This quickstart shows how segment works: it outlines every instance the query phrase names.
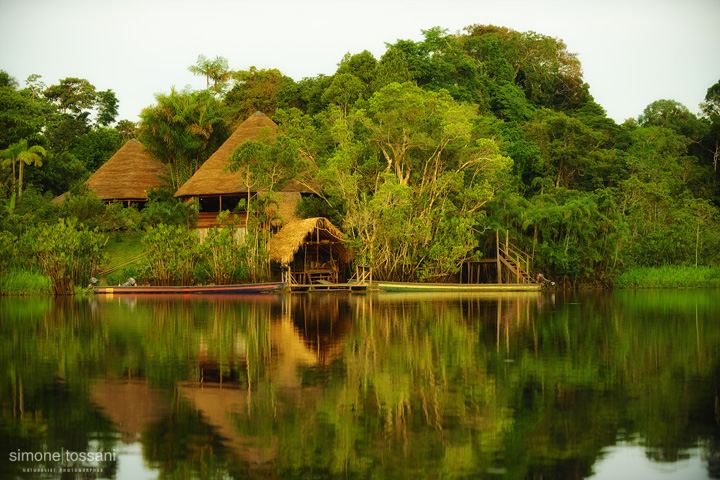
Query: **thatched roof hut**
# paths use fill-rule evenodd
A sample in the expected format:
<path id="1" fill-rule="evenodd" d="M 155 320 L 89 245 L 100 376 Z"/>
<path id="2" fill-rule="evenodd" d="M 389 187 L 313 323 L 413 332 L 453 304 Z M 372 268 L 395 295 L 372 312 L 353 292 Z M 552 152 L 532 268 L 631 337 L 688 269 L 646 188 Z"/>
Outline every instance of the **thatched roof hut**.
<path id="1" fill-rule="evenodd" d="M 231 194 L 246 192 L 247 188 L 243 174 L 239 172 L 229 172 L 224 170 L 229 163 L 229 159 L 235 149 L 247 140 L 258 140 L 262 138 L 263 130 L 274 136 L 278 126 L 268 117 L 260 112 L 256 112 L 240 125 L 213 155 L 208 158 L 189 180 L 182 185 L 175 194 L 176 197 L 186 197 Z"/>
<path id="2" fill-rule="evenodd" d="M 147 200 L 147 193 L 150 189 L 166 185 L 169 177 L 169 170 L 167 166 L 155 158 L 138 140 L 133 139 L 128 141 L 85 182 L 93 192 L 104 201 L 113 201 L 142 202 Z M 65 194 L 55 198 L 52 203 L 62 203 L 65 198 Z"/>
<path id="3" fill-rule="evenodd" d="M 243 122 L 223 144 L 195 173 L 192 177 L 179 188 L 175 195 L 189 200 L 195 198 L 199 200 L 200 209 L 197 228 L 205 228 L 216 225 L 215 218 L 221 210 L 231 210 L 242 200 L 268 190 L 263 187 L 252 186 L 249 191 L 243 172 L 232 172 L 225 170 L 230 162 L 230 158 L 235 149 L 247 140 L 259 140 L 268 135 L 271 140 L 275 137 L 278 125 L 261 112 L 256 112 Z M 295 220 L 295 207 L 302 195 L 314 192 L 296 182 L 291 182 L 279 192 L 278 213 L 285 221 Z"/>
<path id="4" fill-rule="evenodd" d="M 334 258 L 344 263 L 351 263 L 354 254 L 342 243 L 343 233 L 328 220 L 320 217 L 306 219 L 295 221 L 287 224 L 274 236 L 270 243 L 270 259 L 284 265 L 292 264 L 296 254 L 304 247 L 310 244 L 317 245 L 326 245 L 331 248 Z"/>

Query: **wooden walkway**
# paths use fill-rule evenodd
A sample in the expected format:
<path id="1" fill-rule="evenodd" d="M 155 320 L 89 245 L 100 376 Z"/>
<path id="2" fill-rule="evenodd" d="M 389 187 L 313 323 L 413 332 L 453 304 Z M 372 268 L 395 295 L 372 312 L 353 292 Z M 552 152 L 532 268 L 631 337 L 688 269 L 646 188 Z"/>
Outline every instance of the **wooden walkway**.
<path id="1" fill-rule="evenodd" d="M 321 280 L 315 283 L 309 284 L 294 284 L 286 286 L 286 289 L 292 292 L 332 291 L 341 291 L 364 292 L 371 290 L 371 285 L 368 283 L 359 283 L 355 282 L 347 283 L 334 283 Z"/>
<path id="2" fill-rule="evenodd" d="M 361 266 L 356 266 L 355 273 L 347 282 L 341 283 L 334 281 L 328 281 L 337 279 L 337 271 L 329 275 L 313 275 L 314 271 L 306 272 L 292 272 L 289 268 L 283 272 L 283 281 L 286 286 L 286 291 L 295 292 L 328 291 L 341 291 L 364 292 L 372 290 L 372 272 L 369 267 Z M 296 281 L 302 278 L 301 282 Z"/>

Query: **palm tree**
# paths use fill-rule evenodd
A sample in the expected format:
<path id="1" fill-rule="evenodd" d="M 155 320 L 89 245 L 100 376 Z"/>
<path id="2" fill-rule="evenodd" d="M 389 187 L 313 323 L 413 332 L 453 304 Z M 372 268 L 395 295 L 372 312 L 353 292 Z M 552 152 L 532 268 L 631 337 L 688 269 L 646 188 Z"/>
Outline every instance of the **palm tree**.
<path id="1" fill-rule="evenodd" d="M 12 181 L 12 191 L 15 192 L 15 163 L 19 163 L 19 176 L 17 196 L 19 201 L 22 195 L 23 179 L 23 168 L 25 164 L 30 165 L 32 164 L 38 167 L 42 166 L 42 157 L 47 155 L 46 149 L 38 145 L 28 147 L 28 141 L 25 139 L 11 145 L 7 149 L 0 151 L 0 157 L 11 163 L 13 172 Z"/>
<path id="2" fill-rule="evenodd" d="M 222 143 L 226 137 L 226 128 L 225 112 L 219 101 L 205 91 L 188 93 L 184 92 L 179 93 L 172 89 L 169 95 L 163 94 L 156 95 L 157 105 L 143 109 L 139 131 L 139 138 L 143 143 L 155 156 L 171 166 L 173 187 L 179 188 Z"/>
<path id="3" fill-rule="evenodd" d="M 206 89 L 210 90 L 210 83 L 213 82 L 213 93 L 222 92 L 232 75 L 228 65 L 228 60 L 223 57 L 217 56 L 213 61 L 203 55 L 199 55 L 196 63 L 187 69 L 195 75 L 206 76 Z"/>

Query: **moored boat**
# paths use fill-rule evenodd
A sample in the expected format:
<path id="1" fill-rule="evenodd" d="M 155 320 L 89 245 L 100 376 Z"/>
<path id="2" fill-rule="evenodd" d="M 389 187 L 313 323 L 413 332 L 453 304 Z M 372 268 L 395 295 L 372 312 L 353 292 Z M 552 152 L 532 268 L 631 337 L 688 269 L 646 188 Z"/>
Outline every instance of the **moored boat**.
<path id="1" fill-rule="evenodd" d="M 251 294 L 272 292 L 284 289 L 284 283 L 280 282 L 273 283 L 244 284 L 228 285 L 192 286 L 101 286 L 94 289 L 96 294 L 104 294 L 108 295 L 123 294 L 178 294 L 182 295 L 193 294 L 229 295 L 244 294 Z"/>
<path id="2" fill-rule="evenodd" d="M 541 291 L 542 285 L 535 283 L 523 283 L 515 284 L 511 283 L 503 284 L 468 284 L 446 283 L 422 283 L 380 281 L 373 284 L 377 289 L 390 292 L 499 292 L 522 291 Z"/>

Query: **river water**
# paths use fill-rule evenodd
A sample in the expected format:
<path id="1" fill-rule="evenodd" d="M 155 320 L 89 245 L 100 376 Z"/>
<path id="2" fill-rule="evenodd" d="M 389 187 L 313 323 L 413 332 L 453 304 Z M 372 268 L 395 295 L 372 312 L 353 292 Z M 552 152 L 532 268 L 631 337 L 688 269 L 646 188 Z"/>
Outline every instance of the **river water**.
<path id="1" fill-rule="evenodd" d="M 720 479 L 720 290 L 652 290 L 572 294 L 348 294 L 326 293 L 232 297 L 162 297 L 55 299 L 45 297 L 0 299 L 0 478 L 319 478 L 656 479 Z"/>

